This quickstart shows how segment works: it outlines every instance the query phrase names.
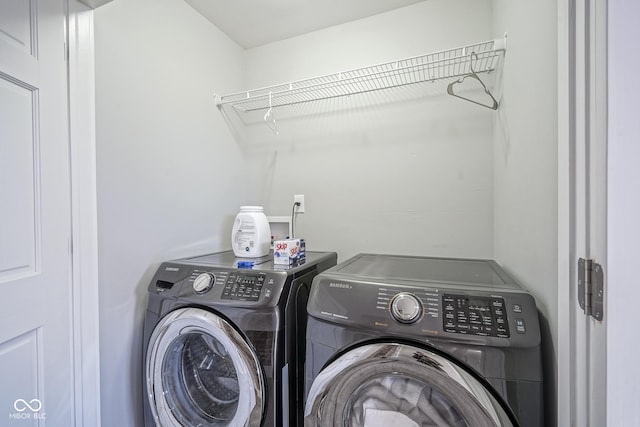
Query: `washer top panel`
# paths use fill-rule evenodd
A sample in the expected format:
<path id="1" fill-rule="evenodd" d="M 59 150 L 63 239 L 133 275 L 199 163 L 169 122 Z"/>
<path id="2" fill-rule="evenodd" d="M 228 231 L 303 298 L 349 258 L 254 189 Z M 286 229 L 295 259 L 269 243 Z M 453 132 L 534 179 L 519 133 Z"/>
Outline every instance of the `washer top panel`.
<path id="1" fill-rule="evenodd" d="M 306 261 L 298 265 L 289 266 L 281 265 L 275 265 L 273 261 L 273 254 L 272 250 L 267 256 L 256 258 L 242 258 L 236 257 L 232 251 L 221 252 L 177 260 L 177 262 L 205 267 L 209 267 L 231 269 L 238 269 L 238 262 L 252 262 L 254 266 L 246 268 L 240 268 L 241 271 L 255 271 L 276 272 L 281 271 L 287 273 L 287 275 L 294 275 L 311 267 L 316 265 L 327 264 L 327 267 L 335 265 L 336 254 L 329 252 L 320 252 L 306 251 Z"/>
<path id="2" fill-rule="evenodd" d="M 516 289 L 520 288 L 516 282 L 510 277 L 493 260 L 438 258 L 368 254 L 360 254 L 326 272 L 338 276 L 344 276 L 354 279 L 368 279 L 376 281 L 405 282 L 433 282 L 447 284 L 467 285 L 476 287 Z"/>
<path id="3" fill-rule="evenodd" d="M 184 259 L 180 261 L 196 264 L 219 267 L 230 268 L 237 268 L 239 261 L 249 261 L 254 263 L 254 267 L 257 268 L 265 264 L 271 269 L 270 261 L 274 258 L 272 252 L 263 257 L 255 258 L 242 258 L 236 257 L 232 250 L 223 252 L 208 254 Z"/>

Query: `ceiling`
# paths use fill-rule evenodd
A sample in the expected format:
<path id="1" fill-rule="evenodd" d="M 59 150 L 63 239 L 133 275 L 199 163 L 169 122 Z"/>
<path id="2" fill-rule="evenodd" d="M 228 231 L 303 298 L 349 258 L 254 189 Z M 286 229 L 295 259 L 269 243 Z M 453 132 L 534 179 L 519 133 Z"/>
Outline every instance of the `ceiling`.
<path id="1" fill-rule="evenodd" d="M 250 48 L 296 36 L 302 34 L 370 16 L 426 0 L 259 0 L 234 0 L 230 1 L 212 0 L 184 0 L 242 47 Z"/>

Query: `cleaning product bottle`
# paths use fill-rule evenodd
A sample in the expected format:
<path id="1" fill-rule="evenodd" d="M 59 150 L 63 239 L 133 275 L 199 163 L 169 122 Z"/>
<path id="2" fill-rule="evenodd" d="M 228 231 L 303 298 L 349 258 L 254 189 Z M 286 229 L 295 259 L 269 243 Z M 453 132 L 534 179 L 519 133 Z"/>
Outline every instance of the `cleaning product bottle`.
<path id="1" fill-rule="evenodd" d="M 270 239 L 271 233 L 267 217 L 265 216 L 263 207 L 259 206 L 241 206 L 240 210 L 235 219 L 232 231 L 232 247 L 234 254 L 238 257 L 256 258 L 268 255 L 270 248 Z"/>

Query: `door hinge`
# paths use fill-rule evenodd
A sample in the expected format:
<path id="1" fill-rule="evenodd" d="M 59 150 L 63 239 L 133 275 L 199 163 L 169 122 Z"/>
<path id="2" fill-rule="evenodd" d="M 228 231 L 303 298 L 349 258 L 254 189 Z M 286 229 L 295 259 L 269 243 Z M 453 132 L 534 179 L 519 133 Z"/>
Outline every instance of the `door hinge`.
<path id="1" fill-rule="evenodd" d="M 604 281 L 604 275 L 602 266 L 590 259 L 579 258 L 578 263 L 578 298 L 580 307 L 582 308 L 586 315 L 589 315 L 600 321 L 603 321 Z"/>

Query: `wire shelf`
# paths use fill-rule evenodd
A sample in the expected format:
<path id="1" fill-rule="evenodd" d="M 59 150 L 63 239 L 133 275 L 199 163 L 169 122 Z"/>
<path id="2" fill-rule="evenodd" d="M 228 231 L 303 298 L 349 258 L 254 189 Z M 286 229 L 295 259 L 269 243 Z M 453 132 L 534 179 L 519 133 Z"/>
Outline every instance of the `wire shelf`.
<path id="1" fill-rule="evenodd" d="M 477 73 L 488 73 L 494 71 L 506 49 L 505 39 L 489 41 L 367 67 L 251 90 L 216 97 L 218 108 L 229 106 L 240 112 L 250 112 L 341 97 L 447 79 L 452 79 L 467 75 L 473 70 Z"/>

